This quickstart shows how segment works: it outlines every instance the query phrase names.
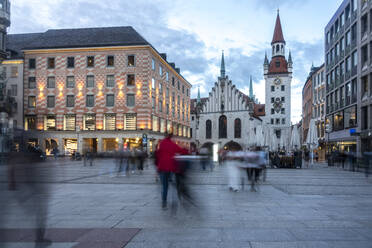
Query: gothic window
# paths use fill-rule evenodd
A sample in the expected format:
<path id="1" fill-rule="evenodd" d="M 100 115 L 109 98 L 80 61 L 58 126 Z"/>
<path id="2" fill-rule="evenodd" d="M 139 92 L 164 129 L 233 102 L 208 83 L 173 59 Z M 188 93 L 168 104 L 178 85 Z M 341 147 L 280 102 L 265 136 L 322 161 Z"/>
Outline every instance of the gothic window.
<path id="1" fill-rule="evenodd" d="M 276 52 L 279 52 L 280 46 L 278 44 L 276 47 Z"/>
<path id="2" fill-rule="evenodd" d="M 222 138 L 227 138 L 227 120 L 226 116 L 222 115 L 221 117 L 220 115 L 219 122 L 219 136 L 220 140 Z"/>
<path id="3" fill-rule="evenodd" d="M 206 139 L 211 139 L 212 137 L 212 124 L 211 120 L 207 120 L 206 123 Z"/>
<path id="4" fill-rule="evenodd" d="M 241 121 L 238 117 L 236 120 L 235 118 L 234 125 L 234 138 L 241 138 Z"/>

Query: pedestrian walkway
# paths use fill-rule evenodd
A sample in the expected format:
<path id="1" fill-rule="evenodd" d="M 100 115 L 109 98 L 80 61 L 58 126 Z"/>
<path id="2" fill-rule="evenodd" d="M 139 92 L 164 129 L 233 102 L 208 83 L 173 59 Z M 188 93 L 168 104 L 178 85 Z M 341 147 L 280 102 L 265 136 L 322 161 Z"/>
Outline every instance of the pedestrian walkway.
<path id="1" fill-rule="evenodd" d="M 83 167 L 81 163 L 74 161 L 56 165 L 48 162 L 41 165 L 50 179 L 42 176 L 34 181 L 46 182 L 49 187 L 49 194 L 47 222 L 47 236 L 54 242 L 50 247 L 62 248 L 81 247 L 130 247 L 303 247 L 371 247 L 372 235 L 372 181 L 362 173 L 345 171 L 320 165 L 315 165 L 307 169 L 269 169 L 266 182 L 260 184 L 258 192 L 243 191 L 235 193 L 228 190 L 225 169 L 218 167 L 212 172 L 193 171 L 191 187 L 198 203 L 198 208 L 185 209 L 180 206 L 176 213 L 161 210 L 160 189 L 155 180 L 156 173 L 152 166 L 144 170 L 143 174 L 133 174 L 128 177 L 114 177 L 101 167 L 115 165 L 107 160 L 97 160 L 93 167 Z M 30 233 L 35 226 L 35 221 L 21 205 L 31 204 L 27 199 L 20 203 L 14 195 L 20 192 L 6 191 L 4 168 L 1 168 L 0 188 L 1 192 L 0 212 L 3 216 L 0 233 L 8 232 L 8 240 L 0 239 L 0 247 L 34 247 Z M 170 200 L 176 199 L 175 190 L 171 189 Z M 101 246 L 92 246 L 99 241 Z M 121 236 L 128 239 L 117 240 Z M 83 240 L 93 241 L 83 244 Z"/>

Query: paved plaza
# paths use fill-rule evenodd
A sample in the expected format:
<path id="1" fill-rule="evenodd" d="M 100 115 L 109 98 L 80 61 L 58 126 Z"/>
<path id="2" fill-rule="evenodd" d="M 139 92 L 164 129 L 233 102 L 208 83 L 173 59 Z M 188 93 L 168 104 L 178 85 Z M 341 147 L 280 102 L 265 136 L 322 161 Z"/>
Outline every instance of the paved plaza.
<path id="1" fill-rule="evenodd" d="M 49 160 L 40 165 L 42 173 L 31 180 L 47 187 L 48 191 L 43 195 L 27 195 L 26 184 L 20 183 L 16 191 L 7 191 L 6 168 L 0 168 L 1 175 L 0 228 L 0 247 L 19 248 L 39 247 L 33 243 L 34 237 L 35 217 L 27 211 L 36 202 L 32 199 L 48 199 L 48 211 L 46 223 L 46 237 L 54 242 L 48 247 L 59 248 L 81 247 L 120 248 L 149 247 L 153 248 L 162 247 L 288 247 L 372 247 L 372 179 L 359 172 L 352 172 L 319 164 L 303 169 L 268 169 L 267 180 L 261 183 L 257 192 L 250 192 L 248 187 L 239 192 L 230 192 L 227 187 L 226 168 L 217 166 L 213 172 L 195 171 L 191 173 L 190 185 L 198 207 L 187 207 L 179 206 L 175 212 L 171 207 L 167 210 L 161 210 L 160 186 L 155 179 L 156 174 L 152 165 L 146 168 L 142 174 L 137 173 L 125 176 L 114 173 L 115 163 L 111 160 L 96 160 L 92 167 L 83 167 L 83 162 L 60 158 L 58 161 Z M 169 202 L 176 198 L 175 189 L 171 188 L 169 195 Z M 19 177 L 21 182 L 26 178 Z"/>

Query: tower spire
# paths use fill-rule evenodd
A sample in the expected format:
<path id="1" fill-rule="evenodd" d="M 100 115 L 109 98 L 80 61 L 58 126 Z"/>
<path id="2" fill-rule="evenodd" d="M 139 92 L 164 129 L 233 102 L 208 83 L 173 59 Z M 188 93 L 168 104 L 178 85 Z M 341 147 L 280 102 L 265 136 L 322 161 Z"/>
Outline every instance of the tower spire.
<path id="1" fill-rule="evenodd" d="M 265 50 L 265 57 L 264 62 L 264 66 L 269 65 L 269 62 L 267 57 L 267 53 Z"/>
<path id="2" fill-rule="evenodd" d="M 221 62 L 220 75 L 221 77 L 225 77 L 225 67 L 224 54 L 224 50 L 222 50 L 222 57 Z"/>
<path id="3" fill-rule="evenodd" d="M 282 30 L 281 21 L 280 22 L 279 8 L 278 10 L 277 17 L 275 26 L 274 33 L 272 41 L 271 45 L 272 44 L 277 43 L 277 42 L 281 42 L 285 44 L 285 42 Z"/>
<path id="4" fill-rule="evenodd" d="M 250 76 L 250 80 L 249 91 L 249 97 L 254 100 L 253 88 L 252 77 L 253 76 Z"/>

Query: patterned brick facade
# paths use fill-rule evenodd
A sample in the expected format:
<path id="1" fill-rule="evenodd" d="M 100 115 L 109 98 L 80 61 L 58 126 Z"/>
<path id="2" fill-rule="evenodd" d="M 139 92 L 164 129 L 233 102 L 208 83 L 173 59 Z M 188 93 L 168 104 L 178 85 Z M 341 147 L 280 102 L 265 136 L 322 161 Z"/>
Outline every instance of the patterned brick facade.
<path id="1" fill-rule="evenodd" d="M 140 138 L 144 132 L 154 136 L 154 141 L 164 136 L 164 127 L 160 128 L 161 123 L 167 127 L 170 122 L 172 126 L 183 131 L 179 133 L 174 131 L 180 143 L 187 146 L 190 126 L 190 84 L 149 45 L 133 46 L 56 49 L 25 50 L 24 87 L 24 101 L 25 127 L 27 128 L 27 117 L 36 117 L 36 127 L 39 131 L 45 129 L 46 116 L 55 116 L 55 131 L 46 132 L 42 133 L 45 138 L 64 135 L 63 133 L 72 134 L 64 128 L 64 119 L 66 115 L 74 115 L 77 130 L 81 130 L 79 138 L 90 137 L 115 138 L 119 137 L 126 138 L 126 133 L 130 133 L 132 137 Z M 124 125 L 124 115 L 131 113 L 137 115 L 136 131 L 126 131 Z M 116 119 L 115 132 L 104 131 L 104 114 L 114 114 Z M 95 131 L 84 130 L 83 120 L 85 114 L 94 114 L 96 119 Z M 127 94 L 135 94 L 135 103 L 133 107 L 127 105 Z M 108 75 L 114 75 L 115 81 L 114 87 L 107 87 L 106 80 Z M 94 95 L 94 107 L 87 107 L 86 95 Z M 55 106 L 47 108 L 47 96 L 55 96 Z M 67 96 L 74 96 L 75 103 L 73 107 L 66 107 Z M 106 106 L 107 95 L 114 95 L 114 106 Z M 47 83 L 49 77 L 55 77 L 55 88 L 48 88 Z M 67 68 L 67 57 L 74 57 L 74 68 Z M 94 76 L 94 87 L 87 87 L 87 76 Z M 29 106 L 29 96 L 35 96 L 37 105 L 33 108 Z M 74 87 L 67 87 L 67 77 L 73 76 L 75 83 Z M 36 88 L 29 87 L 29 77 L 36 77 Z M 94 66 L 88 68 L 87 64 L 88 56 L 94 56 Z M 134 55 L 135 61 L 134 66 L 128 66 L 128 55 Z M 55 69 L 48 69 L 48 58 L 54 58 Z M 114 66 L 107 66 L 108 56 L 114 56 Z M 135 79 L 134 85 L 128 85 L 128 75 L 134 75 Z M 36 69 L 30 69 L 30 59 L 36 59 Z M 160 118 L 158 122 L 159 127 L 153 127 L 153 118 Z M 153 77 L 155 81 L 155 89 L 151 88 Z M 155 99 L 155 104 L 153 108 L 153 95 Z M 153 60 L 156 64 L 153 70 Z M 160 83 L 163 87 L 160 93 Z M 166 96 L 168 88 L 170 94 Z M 169 111 L 165 110 L 169 104 Z M 162 76 L 160 72 L 160 66 L 162 70 Z M 174 86 L 171 84 L 174 78 Z M 171 99 L 174 93 L 175 99 Z M 175 113 L 173 117 L 173 107 Z M 179 118 L 177 112 L 180 111 Z"/>

